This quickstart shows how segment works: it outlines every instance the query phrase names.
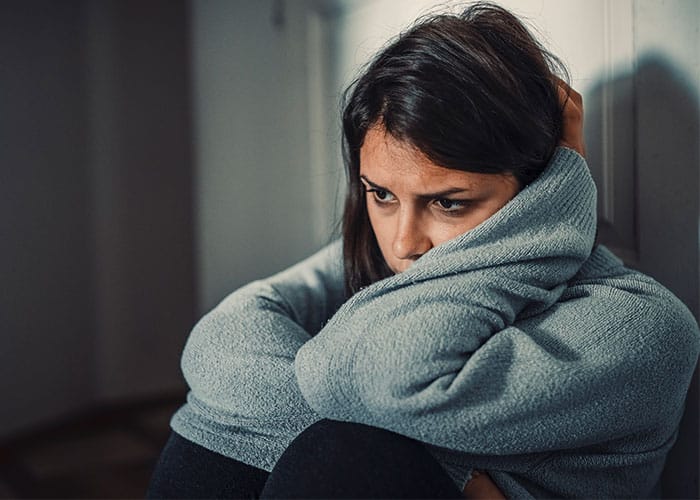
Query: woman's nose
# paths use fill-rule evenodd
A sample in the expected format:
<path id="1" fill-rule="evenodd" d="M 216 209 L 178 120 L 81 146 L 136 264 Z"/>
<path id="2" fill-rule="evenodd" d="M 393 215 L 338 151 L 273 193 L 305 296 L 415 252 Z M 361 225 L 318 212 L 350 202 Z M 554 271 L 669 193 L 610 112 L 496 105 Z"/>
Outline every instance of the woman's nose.
<path id="1" fill-rule="evenodd" d="M 417 259 L 433 247 L 426 230 L 419 217 L 414 213 L 406 212 L 399 215 L 399 223 L 392 247 L 395 257 L 399 259 L 413 261 Z"/>

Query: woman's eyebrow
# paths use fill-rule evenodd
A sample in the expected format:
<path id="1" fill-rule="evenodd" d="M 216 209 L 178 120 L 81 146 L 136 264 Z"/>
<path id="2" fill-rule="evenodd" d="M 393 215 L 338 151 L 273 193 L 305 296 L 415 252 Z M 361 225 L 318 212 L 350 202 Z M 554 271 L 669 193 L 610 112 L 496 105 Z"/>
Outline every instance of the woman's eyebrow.
<path id="1" fill-rule="evenodd" d="M 453 187 L 442 191 L 433 193 L 426 193 L 415 196 L 422 199 L 433 199 L 443 197 L 452 194 L 460 192 L 467 192 L 472 190 L 469 188 L 465 188 Z M 372 188 L 379 190 L 388 192 L 393 194 L 390 190 L 375 183 L 370 180 L 364 175 L 360 175 L 360 178 L 367 182 Z"/>
<path id="2" fill-rule="evenodd" d="M 366 182 L 373 188 L 378 190 L 385 191 L 391 193 L 391 190 L 388 189 L 375 183 L 368 179 L 365 175 L 361 174 L 360 177 L 362 179 Z"/>

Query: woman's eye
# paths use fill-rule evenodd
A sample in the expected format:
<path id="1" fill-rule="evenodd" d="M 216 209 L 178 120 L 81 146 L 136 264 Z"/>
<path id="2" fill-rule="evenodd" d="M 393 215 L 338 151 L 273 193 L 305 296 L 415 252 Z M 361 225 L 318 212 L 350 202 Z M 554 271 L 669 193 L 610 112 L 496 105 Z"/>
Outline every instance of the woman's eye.
<path id="1" fill-rule="evenodd" d="M 376 189 L 370 189 L 366 192 L 371 192 L 376 200 L 381 203 L 387 203 L 393 201 L 393 195 L 388 192 L 388 191 Z"/>
<path id="2" fill-rule="evenodd" d="M 466 201 L 457 200 L 445 199 L 436 200 L 442 210 L 448 212 L 452 212 L 457 211 L 461 209 L 466 205 Z"/>

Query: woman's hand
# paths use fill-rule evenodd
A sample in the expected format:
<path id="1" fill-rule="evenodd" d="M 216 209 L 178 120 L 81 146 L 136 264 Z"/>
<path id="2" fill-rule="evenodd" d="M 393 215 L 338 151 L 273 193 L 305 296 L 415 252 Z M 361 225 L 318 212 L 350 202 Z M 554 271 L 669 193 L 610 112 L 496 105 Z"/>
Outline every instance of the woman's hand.
<path id="1" fill-rule="evenodd" d="M 463 496 L 468 499 L 504 499 L 506 498 L 496 484 L 492 481 L 487 473 L 474 470 L 472 473 L 472 477 L 465 486 L 463 493 Z"/>
<path id="2" fill-rule="evenodd" d="M 559 144 L 577 151 L 580 155 L 585 157 L 585 148 L 583 128 L 583 123 L 584 113 L 582 100 L 582 96 L 562 80 L 557 78 L 560 101 L 563 105 L 563 125 L 562 136 Z"/>

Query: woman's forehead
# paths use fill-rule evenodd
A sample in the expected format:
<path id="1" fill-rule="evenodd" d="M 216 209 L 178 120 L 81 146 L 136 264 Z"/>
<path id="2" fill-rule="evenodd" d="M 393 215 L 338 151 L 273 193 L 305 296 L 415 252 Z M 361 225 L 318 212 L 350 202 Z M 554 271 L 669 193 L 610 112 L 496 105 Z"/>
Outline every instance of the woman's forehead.
<path id="1" fill-rule="evenodd" d="M 360 175 L 372 183 L 390 190 L 401 188 L 417 195 L 436 192 L 456 188 L 467 191 L 480 189 L 487 185 L 500 184 L 511 175 L 489 174 L 452 169 L 437 165 L 412 144 L 396 139 L 382 127 L 376 126 L 369 129 L 360 152 Z"/>

